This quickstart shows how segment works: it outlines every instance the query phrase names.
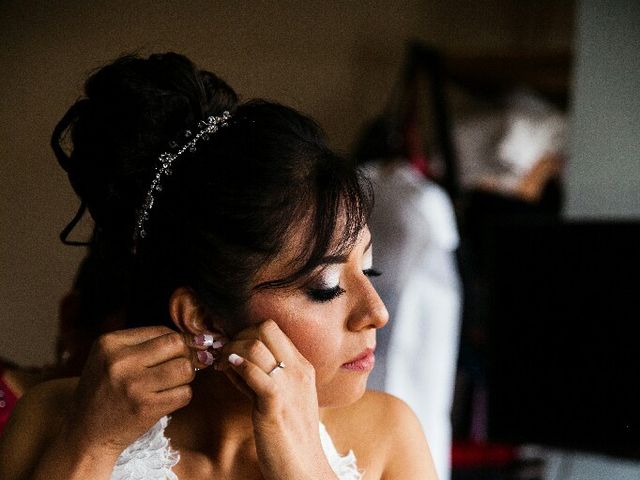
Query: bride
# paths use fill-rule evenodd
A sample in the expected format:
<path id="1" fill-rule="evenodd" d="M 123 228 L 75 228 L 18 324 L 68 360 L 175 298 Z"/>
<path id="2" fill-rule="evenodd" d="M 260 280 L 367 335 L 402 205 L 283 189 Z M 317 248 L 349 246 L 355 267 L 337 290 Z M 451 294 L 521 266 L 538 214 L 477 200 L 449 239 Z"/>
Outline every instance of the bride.
<path id="1" fill-rule="evenodd" d="M 54 131 L 52 146 L 74 189 L 97 225 L 90 245 L 100 263 L 102 311 L 125 318 L 128 328 L 99 337 L 80 378 L 50 381 L 32 389 L 21 401 L 0 443 L 0 478 L 9 479 L 412 479 L 435 479 L 427 443 L 415 415 L 405 403 L 389 395 L 365 390 L 367 377 L 374 365 L 376 330 L 386 325 L 389 315 L 367 277 L 378 274 L 372 267 L 372 240 L 366 224 L 372 201 L 368 184 L 349 164 L 329 149 L 318 126 L 309 118 L 279 104 L 262 101 L 240 103 L 235 92 L 213 73 L 197 69 L 185 56 L 169 53 L 143 58 L 128 55 L 95 72 L 86 83 L 84 96 L 71 107 Z"/>

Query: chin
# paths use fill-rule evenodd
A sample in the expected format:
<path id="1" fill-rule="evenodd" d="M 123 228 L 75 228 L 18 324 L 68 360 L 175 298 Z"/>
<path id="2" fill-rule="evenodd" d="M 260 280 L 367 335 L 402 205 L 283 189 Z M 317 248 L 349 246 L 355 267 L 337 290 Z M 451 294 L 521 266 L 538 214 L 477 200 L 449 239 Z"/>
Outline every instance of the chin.
<path id="1" fill-rule="evenodd" d="M 360 400 L 366 391 L 368 374 L 359 375 L 360 378 L 355 378 L 350 381 L 341 380 L 332 382 L 329 386 L 325 386 L 323 389 L 318 388 L 318 402 L 320 408 L 335 408 L 348 406 Z"/>

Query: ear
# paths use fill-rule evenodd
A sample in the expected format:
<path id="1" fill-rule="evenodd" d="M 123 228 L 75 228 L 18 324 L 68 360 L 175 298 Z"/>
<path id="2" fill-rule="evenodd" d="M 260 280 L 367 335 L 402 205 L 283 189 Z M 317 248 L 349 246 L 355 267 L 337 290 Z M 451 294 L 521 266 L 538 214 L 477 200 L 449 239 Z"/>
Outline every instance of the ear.
<path id="1" fill-rule="evenodd" d="M 191 289 L 184 287 L 180 287 L 173 292 L 169 301 L 169 312 L 172 320 L 175 325 L 180 331 L 194 335 L 198 335 L 204 333 L 212 333 L 221 332 L 220 330 L 212 326 L 210 321 L 207 321 L 195 294 Z"/>

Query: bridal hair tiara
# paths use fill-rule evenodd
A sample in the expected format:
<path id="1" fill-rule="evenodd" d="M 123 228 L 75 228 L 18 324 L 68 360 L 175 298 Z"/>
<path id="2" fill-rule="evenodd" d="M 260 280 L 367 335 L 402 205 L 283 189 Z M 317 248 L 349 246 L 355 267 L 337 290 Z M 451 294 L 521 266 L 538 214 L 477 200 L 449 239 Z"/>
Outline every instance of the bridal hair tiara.
<path id="1" fill-rule="evenodd" d="M 145 229 L 145 225 L 148 221 L 150 212 L 154 204 L 156 192 L 161 192 L 163 188 L 162 183 L 164 177 L 172 175 L 172 163 L 186 151 L 195 152 L 197 143 L 201 140 L 207 141 L 210 135 L 218 131 L 220 128 L 228 126 L 228 121 L 231 117 L 230 111 L 224 111 L 220 116 L 210 116 L 198 123 L 199 130 L 194 134 L 189 130 L 184 131 L 184 137 L 189 141 L 180 147 L 176 141 L 170 142 L 169 146 L 174 151 L 163 152 L 158 158 L 159 164 L 155 170 L 155 174 L 142 206 L 138 213 L 134 231 L 134 255 L 136 252 L 136 247 L 140 240 L 145 238 L 147 233 Z"/>

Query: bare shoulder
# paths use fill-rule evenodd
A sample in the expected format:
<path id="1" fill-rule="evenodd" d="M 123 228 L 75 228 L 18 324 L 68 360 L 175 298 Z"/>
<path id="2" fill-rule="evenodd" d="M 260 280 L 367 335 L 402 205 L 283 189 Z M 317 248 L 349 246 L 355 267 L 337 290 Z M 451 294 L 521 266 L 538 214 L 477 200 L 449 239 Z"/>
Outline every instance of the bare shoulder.
<path id="1" fill-rule="evenodd" d="M 58 432 L 71 399 L 77 385 L 78 378 L 69 378 L 47 381 L 35 386 L 20 398 L 0 439 L 0 458 L 4 458 L 0 465 L 0 478 L 18 478 L 17 472 L 24 474 L 29 471 L 37 460 L 47 442 Z"/>
<path id="2" fill-rule="evenodd" d="M 398 420 L 406 420 L 416 418 L 412 410 L 403 400 L 391 394 L 378 391 L 368 390 L 359 401 L 352 405 L 358 408 L 365 415 L 369 417 L 374 414 L 378 415 L 380 420 L 386 423 L 386 427 Z"/>
<path id="3" fill-rule="evenodd" d="M 339 452 L 343 452 L 351 449 L 355 452 L 360 467 L 366 469 L 372 478 L 391 479 L 409 478 L 416 479 L 436 479 L 428 444 L 419 421 L 412 409 L 402 399 L 383 392 L 367 391 L 360 400 L 351 405 L 329 412 L 325 420 Z"/>
<path id="4" fill-rule="evenodd" d="M 417 417 L 406 403 L 397 397 L 383 392 L 368 390 L 358 401 L 348 406 L 332 410 L 327 415 L 327 420 L 339 434 L 344 433 L 347 438 L 353 437 L 354 431 L 369 438 L 381 436 L 381 440 L 391 438 L 397 432 L 404 432 L 407 427 L 421 430 Z"/>
<path id="5" fill-rule="evenodd" d="M 18 405 L 26 404 L 35 405 L 39 405 L 42 401 L 53 402 L 57 404 L 64 404 L 74 393 L 78 383 L 79 377 L 72 377 L 68 378 L 62 378 L 45 381 L 38 384 L 29 389 L 23 397 L 19 400 Z"/>
<path id="6" fill-rule="evenodd" d="M 33 424 L 44 424 L 49 425 L 58 417 L 62 418 L 76 389 L 78 382 L 78 377 L 58 379 L 43 382 L 29 389 L 26 394 L 22 396 L 18 402 L 9 424 L 10 427 L 14 422 L 27 422 Z"/>

